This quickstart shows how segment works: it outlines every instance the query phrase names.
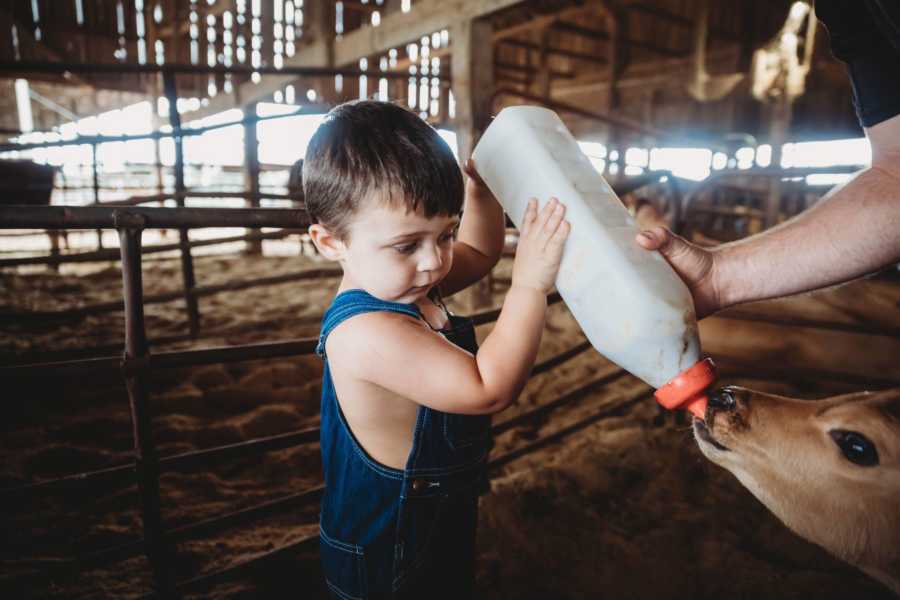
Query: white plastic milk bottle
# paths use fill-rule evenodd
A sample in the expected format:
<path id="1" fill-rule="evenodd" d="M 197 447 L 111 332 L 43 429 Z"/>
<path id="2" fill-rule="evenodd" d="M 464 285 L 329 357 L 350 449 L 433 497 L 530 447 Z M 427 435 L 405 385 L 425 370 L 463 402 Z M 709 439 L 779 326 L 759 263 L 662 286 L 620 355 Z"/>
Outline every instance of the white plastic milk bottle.
<path id="1" fill-rule="evenodd" d="M 472 155 L 479 173 L 517 227 L 521 227 L 528 199 L 538 198 L 540 206 L 555 196 L 566 206 L 571 229 L 556 282 L 558 291 L 595 349 L 656 389 L 676 380 L 680 374 L 698 364 L 701 352 L 692 298 L 687 287 L 659 253 L 644 250 L 634 241 L 639 228 L 612 189 L 583 153 L 557 113 L 541 107 L 519 106 L 504 108 L 485 131 Z M 679 395 L 678 405 L 696 403 L 690 410 L 701 418 L 706 405 L 697 402 L 701 390 Z"/>

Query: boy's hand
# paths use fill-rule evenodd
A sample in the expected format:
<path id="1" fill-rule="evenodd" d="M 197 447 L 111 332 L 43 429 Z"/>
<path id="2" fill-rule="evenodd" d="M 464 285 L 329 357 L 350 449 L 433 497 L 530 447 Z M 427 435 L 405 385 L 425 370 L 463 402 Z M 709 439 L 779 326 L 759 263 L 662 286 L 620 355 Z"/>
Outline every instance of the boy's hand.
<path id="1" fill-rule="evenodd" d="M 492 193 L 480 176 L 472 159 L 468 159 L 463 166 L 463 170 L 466 176 L 465 189 L 465 197 L 467 201 L 472 200 L 479 202 L 491 201 L 496 202 L 496 200 Z"/>
<path id="2" fill-rule="evenodd" d="M 531 199 L 528 204 L 520 233 L 512 274 L 512 286 L 533 288 L 546 295 L 552 288 L 559 269 L 564 243 L 570 231 L 570 224 L 564 220 L 565 208 L 556 198 L 551 198 L 538 214 L 536 199 Z"/>

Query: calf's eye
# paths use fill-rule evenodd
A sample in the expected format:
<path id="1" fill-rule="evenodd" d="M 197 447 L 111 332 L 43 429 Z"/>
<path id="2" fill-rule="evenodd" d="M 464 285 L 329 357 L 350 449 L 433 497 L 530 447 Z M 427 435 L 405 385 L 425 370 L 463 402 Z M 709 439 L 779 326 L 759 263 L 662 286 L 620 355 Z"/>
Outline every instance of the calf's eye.
<path id="1" fill-rule="evenodd" d="M 875 444 L 863 435 L 857 432 L 844 430 L 830 430 L 829 434 L 841 451 L 844 457 L 851 462 L 857 465 L 866 467 L 878 465 L 879 461 L 878 453 Z"/>

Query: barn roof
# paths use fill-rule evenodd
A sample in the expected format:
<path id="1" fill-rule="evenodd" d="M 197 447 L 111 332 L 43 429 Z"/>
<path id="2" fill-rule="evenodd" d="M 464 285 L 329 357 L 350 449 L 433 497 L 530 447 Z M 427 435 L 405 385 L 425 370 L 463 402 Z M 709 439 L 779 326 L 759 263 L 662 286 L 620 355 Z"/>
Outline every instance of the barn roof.
<path id="1" fill-rule="evenodd" d="M 765 139 L 768 130 L 769 104 L 752 97 L 750 72 L 754 52 L 779 34 L 792 7 L 790 0 L 737 0 L 731 3 L 702 0 L 346 0 L 10 0 L 0 12 L 0 129 L 13 133 L 18 127 L 13 79 L 27 77 L 31 85 L 36 127 L 43 130 L 68 121 L 164 94 L 158 72 L 117 73 L 92 69 L 89 65 L 154 66 L 193 65 L 197 71 L 176 76 L 179 96 L 200 98 L 204 105 L 197 116 L 272 97 L 293 83 L 300 90 L 314 90 L 316 100 L 331 103 L 357 96 L 356 85 L 338 86 L 333 75 L 252 75 L 253 68 L 277 70 L 308 67 L 364 69 L 379 77 L 384 70 L 404 75 L 421 57 L 411 57 L 410 42 L 422 49 L 425 35 L 438 34 L 428 57 L 444 59 L 438 68 L 444 89 L 449 86 L 453 40 L 440 40 L 441 33 L 470 18 L 488 18 L 492 32 L 491 44 L 497 106 L 536 98 L 582 108 L 588 115 L 566 113 L 570 126 L 586 135 L 608 133 L 592 115 L 607 115 L 671 135 L 716 138 L 731 133 Z M 827 37 L 819 25 L 804 93 L 795 100 L 789 138 L 858 135 L 845 72 L 827 50 Z M 689 90 L 698 73 L 697 47 L 703 33 L 702 67 L 713 77 L 733 75 L 740 80 L 722 99 L 697 99 Z M 85 69 L 10 71 L 10 66 L 21 63 L 88 65 Z M 394 84 L 397 97 L 406 91 L 402 79 Z M 447 121 L 447 110 L 436 118 Z"/>

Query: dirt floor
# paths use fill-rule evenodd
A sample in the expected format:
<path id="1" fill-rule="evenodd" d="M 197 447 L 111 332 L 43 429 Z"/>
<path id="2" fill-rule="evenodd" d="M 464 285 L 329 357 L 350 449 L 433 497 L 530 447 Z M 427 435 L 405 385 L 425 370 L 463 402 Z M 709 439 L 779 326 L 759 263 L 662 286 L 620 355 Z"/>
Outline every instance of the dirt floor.
<path id="1" fill-rule="evenodd" d="M 478 589 L 483 598 L 820 598 L 889 598 L 880 586 L 790 533 L 727 472 L 707 462 L 695 447 L 688 425 L 660 415 L 649 398 L 504 466 L 494 473 L 491 492 L 482 499 Z M 900 381 L 900 338 L 876 332 L 900 329 L 900 280 L 884 276 L 812 295 L 742 309 L 744 314 L 706 319 L 700 327 L 705 350 L 733 366 L 721 381 L 808 399 Z M 141 527 L 137 486 L 122 478 L 92 488 L 75 484 L 31 495 L 3 493 L 0 593 L 4 598 L 132 598 L 149 593 L 151 580 L 148 561 L 141 555 L 106 566 L 93 566 L 92 552 L 139 540 Z M 157 371 L 152 378 L 153 437 L 163 457 L 317 426 L 321 365 L 317 356 Z M 7 488 L 130 462 L 132 437 L 128 397 L 118 374 L 105 376 L 3 382 L 4 417 L 0 439 L 0 487 Z M 8 313 L 24 310 L 52 310 L 121 298 L 121 273 L 114 263 L 100 270 L 0 274 L 0 362 L 10 364 L 71 357 L 80 349 L 122 344 L 122 313 L 74 319 L 13 319 Z M 169 530 L 314 488 L 321 483 L 317 444 L 304 445 L 165 473 L 161 478 L 164 523 Z M 202 331 L 198 342 L 153 346 L 154 350 L 282 340 L 316 336 L 320 316 L 334 294 L 337 278 L 223 293 L 201 299 Z M 176 566 L 179 581 L 212 572 L 316 534 L 316 501 L 294 504 L 246 523 L 178 541 Z M 217 583 L 188 589 L 189 597 L 321 597 L 315 545 L 284 553 Z M 523 446 L 646 389 L 638 380 L 626 375 L 532 424 L 514 428 L 498 437 L 494 457 Z M 531 380 L 517 405 L 494 418 L 498 423 L 554 399 L 617 367 L 591 350 Z M 205 256 L 196 260 L 198 284 L 204 285 L 324 266 L 312 257 Z M 551 307 L 539 361 L 560 353 L 585 339 L 563 304 Z M 151 338 L 179 335 L 187 329 L 181 302 L 147 306 L 147 328 Z M 157 260 L 144 265 L 147 294 L 179 289 L 178 260 Z M 802 318 L 870 327 L 867 334 L 748 321 L 746 314 Z M 493 303 L 502 303 L 503 285 L 496 285 Z M 498 277 L 508 276 L 510 263 L 498 265 Z M 829 378 L 809 370 L 837 372 Z M 491 324 L 478 327 L 482 339 Z"/>

